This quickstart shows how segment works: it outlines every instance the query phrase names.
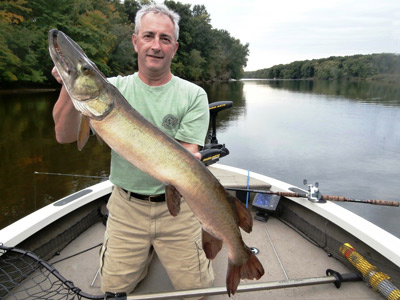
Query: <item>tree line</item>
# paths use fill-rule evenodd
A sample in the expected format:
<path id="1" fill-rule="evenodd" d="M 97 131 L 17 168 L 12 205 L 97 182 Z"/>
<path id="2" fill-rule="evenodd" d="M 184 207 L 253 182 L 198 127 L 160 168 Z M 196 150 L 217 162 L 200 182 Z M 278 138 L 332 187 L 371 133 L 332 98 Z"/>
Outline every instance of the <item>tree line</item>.
<path id="1" fill-rule="evenodd" d="M 245 73 L 246 78 L 281 79 L 343 79 L 356 78 L 367 79 L 400 80 L 400 54 L 383 53 L 381 54 L 357 55 L 336 57 L 334 56 L 328 58 L 300 61 L 296 61 L 289 64 L 282 64 L 273 66 L 273 67 Z"/>
<path id="2" fill-rule="evenodd" d="M 134 20 L 136 13 L 142 6 L 154 2 L 145 0 L 77 0 L 1 0 L 0 5 L 0 84 L 5 85 L 13 83 L 22 84 L 46 84 L 55 82 L 50 73 L 53 64 L 48 53 L 48 31 L 53 28 L 57 28 L 67 34 L 80 45 L 88 56 L 106 76 L 124 75 L 134 73 L 137 69 L 137 58 L 132 46 L 131 37 L 134 30 Z M 227 80 L 231 78 L 238 79 L 243 76 L 249 53 L 249 44 L 243 44 L 237 39 L 231 36 L 229 32 L 213 28 L 210 23 L 211 18 L 204 5 L 191 5 L 173 1 L 165 1 L 166 5 L 175 11 L 181 16 L 180 27 L 179 48 L 172 64 L 172 70 L 175 75 L 193 81 Z"/>

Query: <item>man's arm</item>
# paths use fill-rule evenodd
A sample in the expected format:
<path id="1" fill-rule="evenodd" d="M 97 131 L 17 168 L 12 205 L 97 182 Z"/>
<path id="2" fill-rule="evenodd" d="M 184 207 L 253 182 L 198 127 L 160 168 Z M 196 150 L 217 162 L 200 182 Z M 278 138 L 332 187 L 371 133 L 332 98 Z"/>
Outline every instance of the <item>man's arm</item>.
<path id="1" fill-rule="evenodd" d="M 73 105 L 72 101 L 63 84 L 58 100 L 54 105 L 53 112 L 53 117 L 55 124 L 55 130 L 56 138 L 57 142 L 62 143 L 71 143 L 76 141 L 81 117 L 81 113 L 77 111 Z M 52 74 L 58 82 L 62 84 L 62 81 L 56 69 L 53 67 Z"/>

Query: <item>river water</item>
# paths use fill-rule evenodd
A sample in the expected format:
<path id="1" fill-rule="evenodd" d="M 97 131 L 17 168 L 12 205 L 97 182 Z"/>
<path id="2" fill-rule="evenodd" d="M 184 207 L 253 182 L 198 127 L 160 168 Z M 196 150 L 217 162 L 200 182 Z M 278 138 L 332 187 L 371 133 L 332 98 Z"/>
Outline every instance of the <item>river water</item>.
<path id="1" fill-rule="evenodd" d="M 220 162 L 270 176 L 301 187 L 305 178 L 310 182 L 318 181 L 323 194 L 344 196 L 352 198 L 400 201 L 398 194 L 400 174 L 400 85 L 374 82 L 243 80 L 229 83 L 202 84 L 209 96 L 210 102 L 230 100 L 234 103 L 233 108 L 220 112 L 218 118 L 217 133 L 218 141 L 225 144 L 231 153 Z M 80 153 L 74 144 L 66 145 L 56 144 L 51 113 L 58 92 L 34 93 L 7 93 L 3 91 L 0 95 L 0 155 L 1 159 L 0 188 L 2 195 L 0 205 L 0 229 L 25 215 L 70 193 L 102 180 L 90 176 L 108 176 L 110 155 L 107 147 L 99 145 L 94 137 Z M 396 208 L 344 202 L 342 205 L 400 237 L 400 208 Z"/>

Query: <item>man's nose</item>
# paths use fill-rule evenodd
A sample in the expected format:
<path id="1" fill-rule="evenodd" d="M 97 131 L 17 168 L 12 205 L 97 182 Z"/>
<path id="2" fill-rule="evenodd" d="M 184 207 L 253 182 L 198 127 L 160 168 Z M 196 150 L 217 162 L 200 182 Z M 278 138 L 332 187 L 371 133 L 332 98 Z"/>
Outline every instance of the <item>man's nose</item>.
<path id="1" fill-rule="evenodd" d="M 153 40 L 152 46 L 151 46 L 153 50 L 160 50 L 161 46 L 160 48 L 160 39 L 159 37 L 155 37 Z"/>

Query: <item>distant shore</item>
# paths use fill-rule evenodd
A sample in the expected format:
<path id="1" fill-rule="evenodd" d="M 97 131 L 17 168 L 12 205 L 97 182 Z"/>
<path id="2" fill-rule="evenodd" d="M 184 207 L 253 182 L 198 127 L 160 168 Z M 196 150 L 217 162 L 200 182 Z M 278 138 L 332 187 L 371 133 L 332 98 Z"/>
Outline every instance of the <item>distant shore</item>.
<path id="1" fill-rule="evenodd" d="M 4 87 L 0 87 L 0 94 L 26 93 L 35 93 L 54 92 L 60 89 L 62 85 L 50 85 L 27 83 L 26 84 L 27 87 L 23 87 L 24 84 L 18 83 L 18 85 L 8 84 Z M 258 79 L 271 80 L 336 80 L 359 81 L 376 81 L 393 84 L 396 83 L 400 83 L 400 74 L 379 74 L 371 76 L 365 78 L 357 77 L 353 77 L 337 79 L 320 79 L 311 77 L 309 78 L 293 79 L 271 78 L 260 78 Z M 230 80 L 217 80 L 213 81 L 195 81 L 196 83 L 209 82 L 227 82 Z M 241 79 L 256 79 L 258 78 L 245 77 Z"/>

